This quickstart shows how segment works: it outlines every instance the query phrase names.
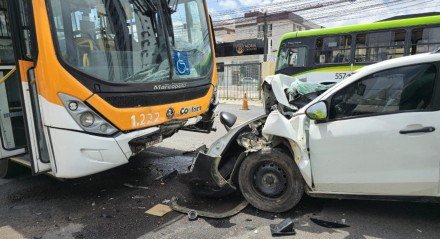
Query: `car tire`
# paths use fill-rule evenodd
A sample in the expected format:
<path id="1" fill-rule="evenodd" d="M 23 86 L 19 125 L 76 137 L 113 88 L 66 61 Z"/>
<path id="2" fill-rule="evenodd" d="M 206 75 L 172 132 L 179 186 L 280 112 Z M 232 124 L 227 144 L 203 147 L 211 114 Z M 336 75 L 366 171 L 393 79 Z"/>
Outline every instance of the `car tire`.
<path id="1" fill-rule="evenodd" d="M 277 149 L 265 150 L 254 153 L 245 158 L 240 167 L 239 174 L 239 186 L 243 195 L 248 202 L 256 208 L 264 211 L 276 213 L 284 212 L 293 208 L 300 200 L 304 192 L 304 184 L 302 176 L 297 166 L 292 157 Z"/>

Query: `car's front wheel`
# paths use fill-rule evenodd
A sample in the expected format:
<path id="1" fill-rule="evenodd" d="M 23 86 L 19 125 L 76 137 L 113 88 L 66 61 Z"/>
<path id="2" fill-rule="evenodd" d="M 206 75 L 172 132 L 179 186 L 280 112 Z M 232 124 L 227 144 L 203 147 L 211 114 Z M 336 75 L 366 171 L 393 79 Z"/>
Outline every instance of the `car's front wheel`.
<path id="1" fill-rule="evenodd" d="M 284 212 L 293 208 L 300 200 L 304 191 L 303 180 L 300 172 L 297 166 L 291 157 L 277 149 L 266 150 L 251 154 L 244 160 L 240 167 L 239 174 L 239 186 L 244 197 L 256 208 L 264 211 L 273 212 Z"/>

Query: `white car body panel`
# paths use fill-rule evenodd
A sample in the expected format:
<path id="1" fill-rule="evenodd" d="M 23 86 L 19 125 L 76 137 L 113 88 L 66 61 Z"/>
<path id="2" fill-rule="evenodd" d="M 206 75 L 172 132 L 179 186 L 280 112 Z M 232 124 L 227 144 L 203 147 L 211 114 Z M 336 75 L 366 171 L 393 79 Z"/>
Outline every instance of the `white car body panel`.
<path id="1" fill-rule="evenodd" d="M 311 193 L 336 194 L 371 195 L 414 196 L 440 196 L 440 149 L 437 145 L 440 140 L 440 112 L 404 112 L 392 114 L 366 117 L 348 120 L 348 119 L 318 124 L 314 121 L 309 121 L 305 114 L 306 109 L 317 102 L 325 100 L 336 92 L 350 84 L 370 74 L 392 68 L 408 65 L 436 62 L 440 61 L 440 54 L 428 53 L 385 61 L 380 63 L 364 67 L 351 76 L 337 84 L 304 107 L 298 110 L 289 120 L 276 110 L 269 115 L 263 130 L 264 137 L 279 136 L 289 140 L 295 153 L 295 161 L 299 167 Z M 284 105 L 286 98 L 284 91 L 286 84 L 278 83 L 279 76 L 266 77 L 265 82 L 272 85 L 272 89 L 279 102 Z M 434 133 L 405 135 L 399 134 L 400 130 L 417 128 L 431 126 L 437 129 Z M 310 147 L 310 159 L 308 149 Z"/>
<path id="2" fill-rule="evenodd" d="M 299 116 L 290 121 L 278 111 L 274 111 L 270 113 L 262 130 L 263 136 L 270 140 L 271 137 L 276 136 L 288 139 L 295 156 L 294 160 L 297 164 L 304 179 L 309 186 L 313 185 L 312 184 L 312 175 L 310 161 L 307 152 L 306 135 L 304 134 L 305 130 L 303 127 L 307 124 L 303 122 L 308 119 L 304 116 L 306 115 Z"/>
<path id="3" fill-rule="evenodd" d="M 320 124 L 310 123 L 310 156 L 313 162 L 312 167 L 315 189 L 319 191 L 389 195 L 397 195 L 428 196 L 438 195 L 440 160 L 440 149 L 437 145 L 440 140 L 439 132 L 402 135 L 398 131 L 408 128 L 419 128 L 429 126 L 440 128 L 440 112 L 413 112 L 343 120 Z"/>

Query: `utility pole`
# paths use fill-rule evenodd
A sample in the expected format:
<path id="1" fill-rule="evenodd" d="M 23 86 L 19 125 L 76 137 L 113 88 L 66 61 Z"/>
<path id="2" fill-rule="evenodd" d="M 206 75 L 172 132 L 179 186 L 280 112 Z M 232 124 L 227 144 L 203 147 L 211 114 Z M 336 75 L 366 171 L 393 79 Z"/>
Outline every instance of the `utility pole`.
<path id="1" fill-rule="evenodd" d="M 264 24 L 263 28 L 264 40 L 264 62 L 267 62 L 268 54 L 268 32 L 267 15 L 267 9 L 264 14 Z"/>

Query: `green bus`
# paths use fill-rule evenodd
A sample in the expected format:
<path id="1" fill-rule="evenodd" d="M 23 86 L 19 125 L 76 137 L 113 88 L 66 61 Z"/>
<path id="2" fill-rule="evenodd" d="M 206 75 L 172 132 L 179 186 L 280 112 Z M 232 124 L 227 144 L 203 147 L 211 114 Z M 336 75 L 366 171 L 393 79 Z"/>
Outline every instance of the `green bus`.
<path id="1" fill-rule="evenodd" d="M 440 47 L 440 13 L 423 14 L 391 18 L 377 22 L 365 24 L 311 30 L 287 33 L 282 36 L 277 59 L 275 74 L 282 74 L 296 77 L 301 81 L 313 83 L 330 82 L 338 82 L 352 74 L 352 72 L 366 65 L 389 59 L 410 55 L 434 51 Z"/>

